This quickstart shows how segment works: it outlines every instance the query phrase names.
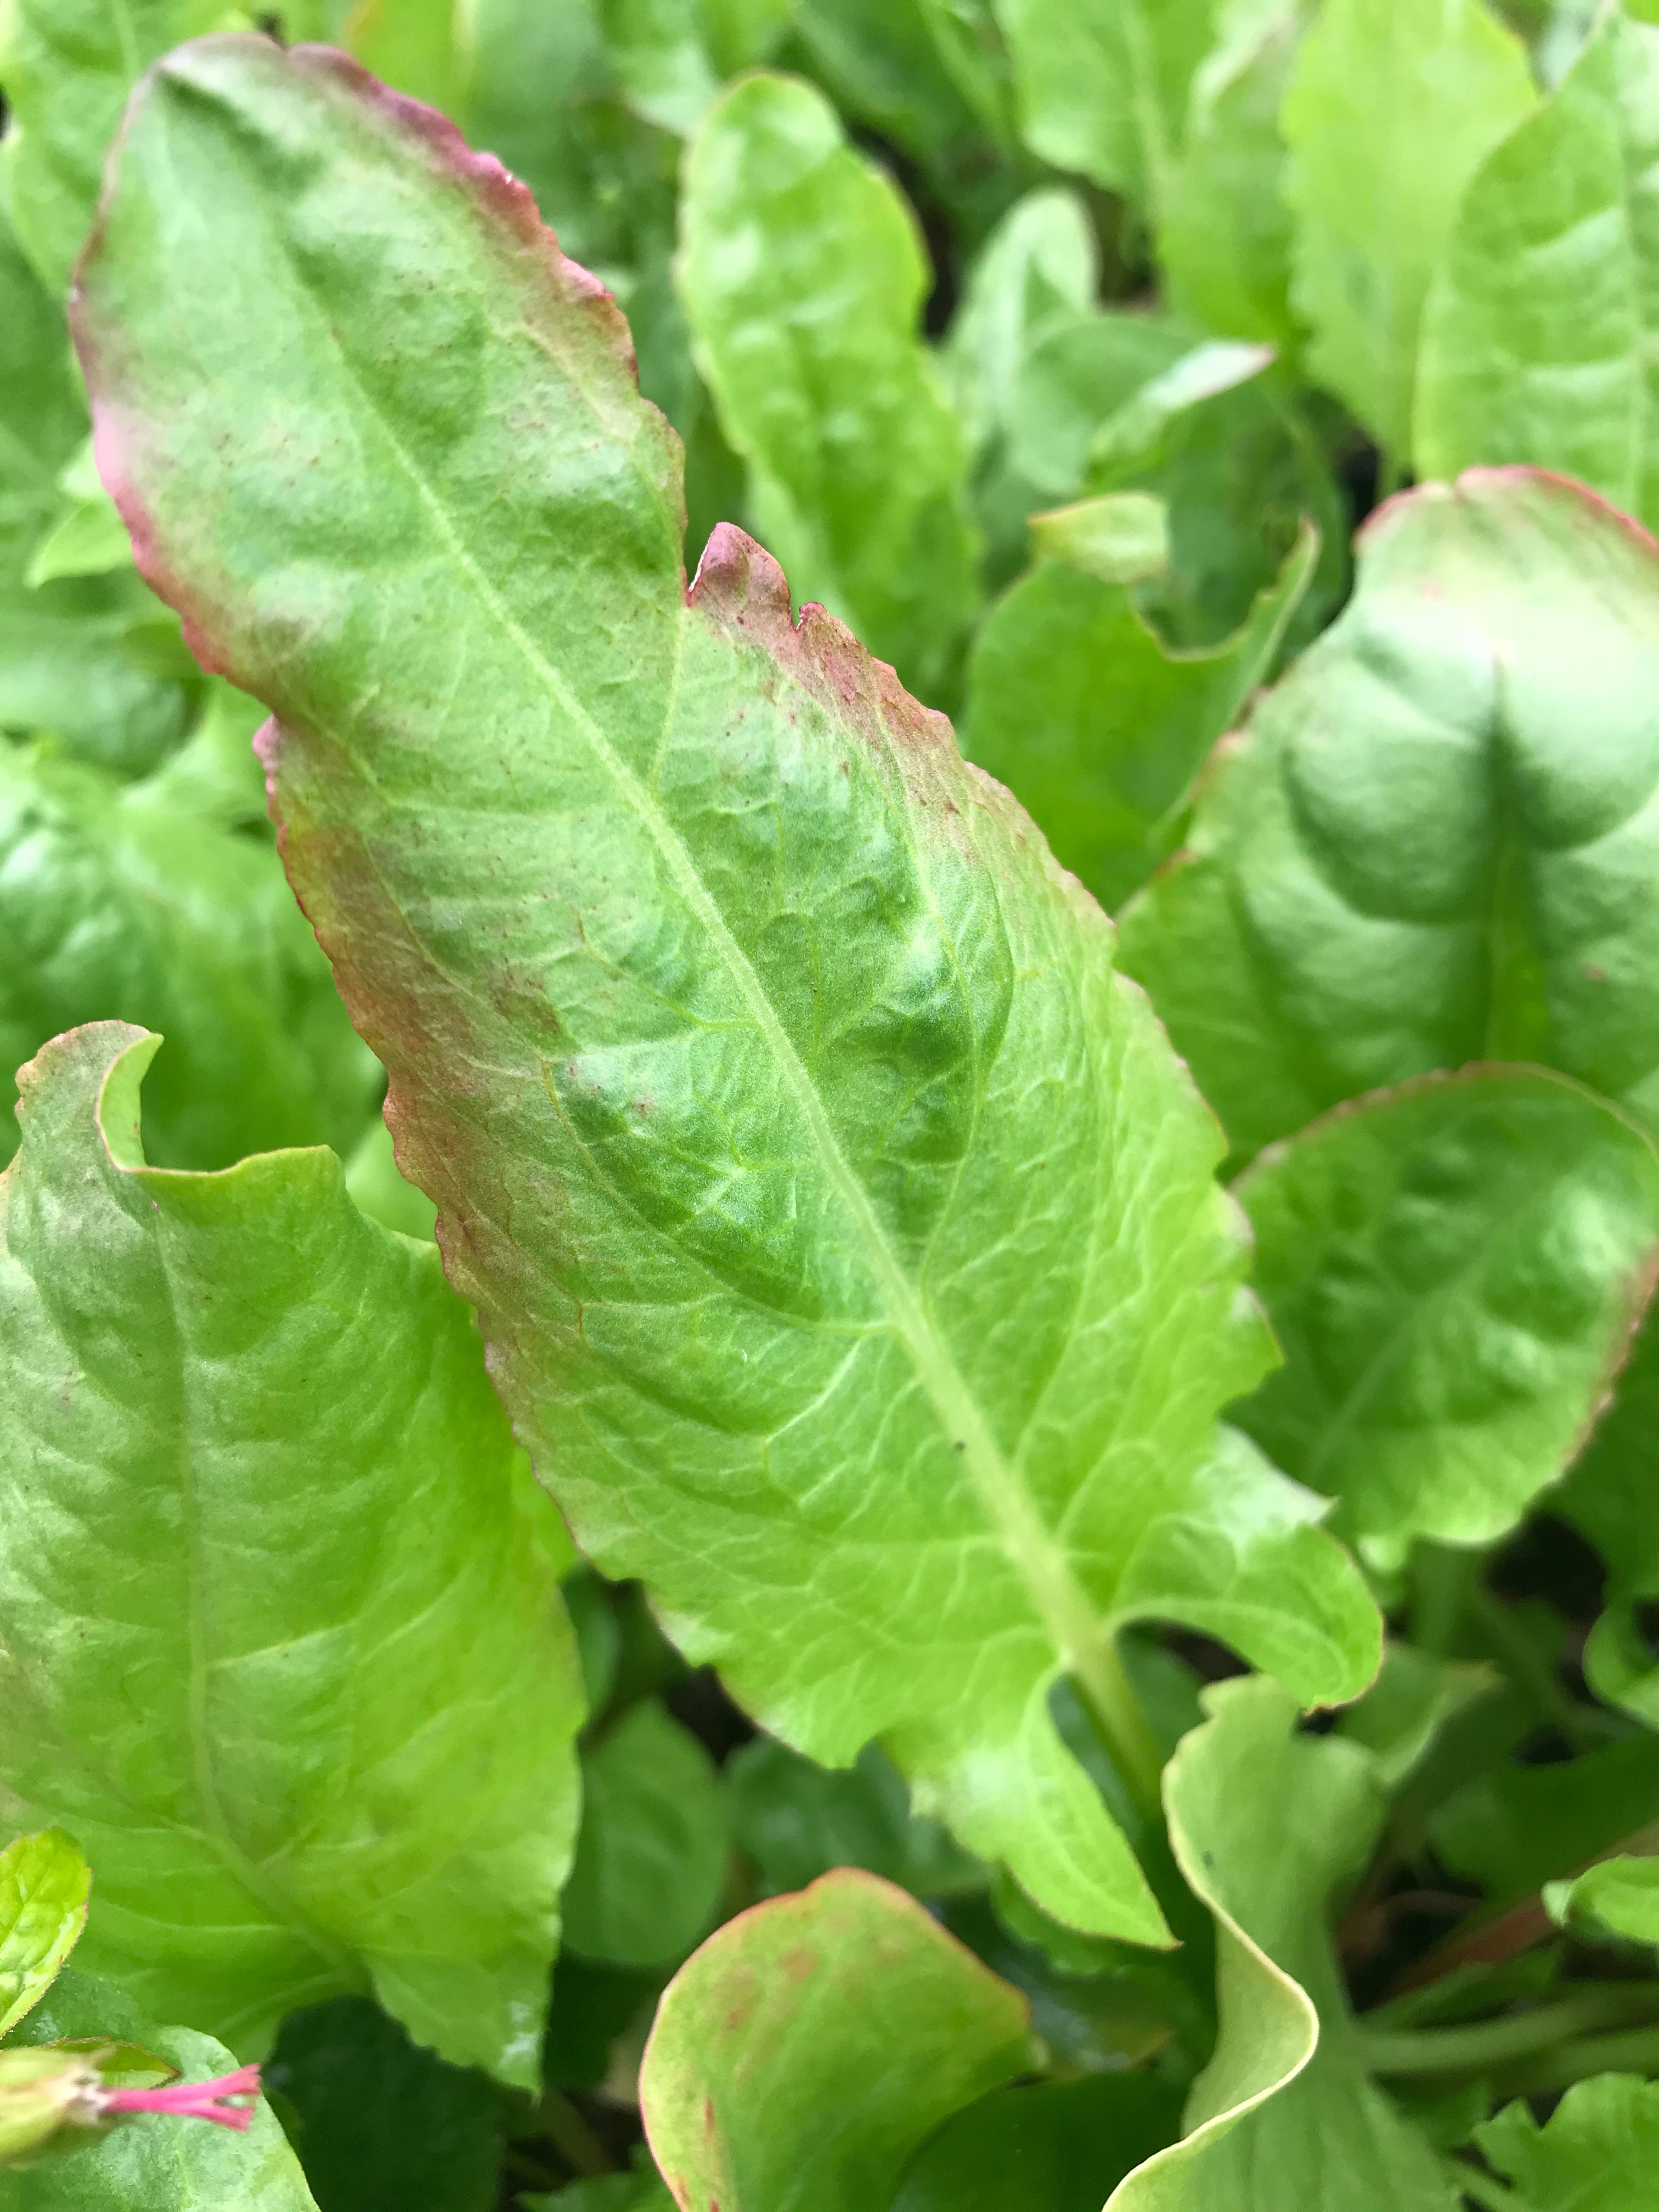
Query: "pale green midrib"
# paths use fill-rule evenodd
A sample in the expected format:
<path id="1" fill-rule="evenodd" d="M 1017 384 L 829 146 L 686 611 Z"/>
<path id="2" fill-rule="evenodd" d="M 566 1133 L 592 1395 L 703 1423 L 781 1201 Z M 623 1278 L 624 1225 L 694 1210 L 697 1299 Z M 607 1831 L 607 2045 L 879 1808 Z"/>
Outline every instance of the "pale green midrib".
<path id="1" fill-rule="evenodd" d="M 561 672 L 525 630 L 464 541 L 447 508 L 363 385 L 326 318 L 343 369 L 454 559 L 534 678 L 584 737 L 654 843 L 676 887 L 713 942 L 805 1121 L 833 1187 L 849 1216 L 894 1316 L 895 1328 L 948 1436 L 961 1443 L 965 1471 L 1060 1657 L 1088 1689 L 1114 1667 L 1103 1621 L 1006 1462 L 951 1352 L 933 1326 L 841 1147 L 815 1085 L 767 997 L 751 963 L 696 869 L 690 854 L 647 787 L 617 750 Z M 682 602 L 674 685 L 693 609 Z M 1115 1684 L 1103 1700 L 1110 1711 L 1121 1702 Z"/>
<path id="2" fill-rule="evenodd" d="M 179 1305 L 162 1236 L 154 1234 L 154 1249 L 167 1293 L 178 1363 L 179 1387 L 176 1463 L 185 1523 L 187 1595 L 185 1611 L 188 1661 L 187 1709 L 192 1773 L 204 1825 L 195 1832 L 274 1923 L 299 1937 L 318 1954 L 349 1990 L 368 1987 L 368 1973 L 347 1947 L 300 1913 L 254 1864 L 236 1841 L 218 1792 L 207 1706 L 210 1660 L 201 1612 L 201 1594 L 205 1579 L 201 1504 L 189 1413 L 187 1335 L 181 1325 Z"/>

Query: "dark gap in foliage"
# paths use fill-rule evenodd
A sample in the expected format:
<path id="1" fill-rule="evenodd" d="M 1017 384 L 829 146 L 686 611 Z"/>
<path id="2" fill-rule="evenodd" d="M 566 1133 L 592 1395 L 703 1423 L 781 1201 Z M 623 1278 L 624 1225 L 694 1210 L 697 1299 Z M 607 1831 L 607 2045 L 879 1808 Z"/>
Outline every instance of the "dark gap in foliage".
<path id="1" fill-rule="evenodd" d="M 1158 1638 L 1164 1647 L 1183 1659 L 1206 1685 L 1249 1673 L 1249 1665 L 1227 1646 L 1198 1632 L 1176 1626 L 1160 1626 Z"/>
<path id="2" fill-rule="evenodd" d="M 691 1671 L 668 1684 L 662 1692 L 665 1705 L 675 1718 L 697 1736 L 719 1764 L 759 1733 L 752 1722 L 728 1695 L 712 1668 L 703 1667 Z"/>
<path id="3" fill-rule="evenodd" d="M 1604 1608 L 1607 1571 L 1602 1559 L 1583 1537 L 1568 1523 L 1546 1513 L 1528 1522 L 1494 1553 L 1487 1577 L 1494 1595 L 1510 1600 L 1544 1599 L 1571 1620 L 1588 1626 Z"/>

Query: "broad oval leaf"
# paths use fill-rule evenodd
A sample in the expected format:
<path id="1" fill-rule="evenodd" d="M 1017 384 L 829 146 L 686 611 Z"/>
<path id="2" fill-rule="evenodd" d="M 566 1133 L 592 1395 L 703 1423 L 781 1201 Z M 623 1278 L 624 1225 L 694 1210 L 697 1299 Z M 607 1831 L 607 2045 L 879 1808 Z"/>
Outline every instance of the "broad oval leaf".
<path id="1" fill-rule="evenodd" d="M 1393 501 L 1366 527 L 1353 601 L 1218 757 L 1202 790 L 1186 853 L 1124 913 L 1124 964 L 1142 980 L 1242 1157 L 1351 1097 L 1421 1073 L 1481 1060 L 1540 1061 L 1589 1083 L 1653 1127 L 1659 1122 L 1659 735 L 1650 707 L 1659 666 L 1659 548 L 1583 489 L 1527 471 L 1478 471 Z"/>
<path id="2" fill-rule="evenodd" d="M 1163 1923 L 1124 1840 L 1057 1735 L 1046 1700 L 1062 1671 L 1079 1678 L 1145 1793 L 1157 1761 L 1115 1658 L 1114 1622 L 1151 1606 L 1206 1624 L 1241 1577 L 1261 1599 L 1236 1615 L 1245 1650 L 1291 1668 L 1304 1698 L 1352 1696 L 1375 1667 L 1376 1618 L 1352 1570 L 1271 1469 L 1220 1454 L 1215 1411 L 1260 1378 L 1269 1343 L 1241 1287 L 1239 1223 L 1212 1180 L 1218 1136 L 1140 996 L 1114 977 L 1111 930 L 1004 792 L 962 763 L 949 733 L 818 609 L 792 625 L 783 576 L 740 532 L 718 531 L 690 593 L 684 588 L 678 442 L 634 387 L 621 319 L 494 164 L 325 54 L 220 40 L 174 56 L 137 107 L 79 313 L 105 466 L 155 577 L 211 652 L 280 713 L 268 750 L 289 867 L 360 1026 L 391 1066 L 400 1166 L 435 1200 L 452 1279 L 482 1311 L 500 1389 L 585 1548 L 607 1574 L 645 1580 L 674 1637 L 785 1741 L 832 1765 L 877 1736 L 962 1838 L 1073 1925 L 1158 1941 Z M 1302 1565 L 1275 1602 L 1267 1568 L 1289 1541 Z M 173 342 L 182 313 L 201 341 L 187 357 Z"/>
<path id="3" fill-rule="evenodd" d="M 1482 0 L 1325 0 L 1300 46 L 1281 115 L 1292 155 L 1285 185 L 1294 215 L 1292 305 L 1312 332 L 1309 370 L 1343 399 L 1398 465 L 1409 452 L 1419 326 L 1425 295 L 1468 180 L 1485 155 L 1533 106 L 1535 94 L 1524 49 Z"/>
<path id="4" fill-rule="evenodd" d="M 948 1935 L 907 1893 L 860 1869 L 840 1869 L 801 1893 L 755 1906 L 724 1926 L 685 1965 L 662 1997 L 641 2074 L 641 2106 L 653 2153 L 682 2212 L 861 2212 L 890 2203 L 908 2159 L 944 2119 L 1030 2067 L 1030 2010 L 1024 1999 Z"/>
<path id="5" fill-rule="evenodd" d="M 1659 1158 L 1644 1133 L 1581 1087 L 1545 1072 L 1475 1069 L 1373 1097 L 1342 1109 L 1264 1155 L 1237 1186 L 1256 1235 L 1258 1285 L 1287 1358 L 1235 1418 L 1290 1474 L 1340 1500 L 1337 1522 L 1348 1532 L 1402 1546 L 1414 1536 L 1471 1545 L 1506 1534 L 1577 1453 L 1608 1394 L 1659 1271 Z"/>
<path id="6" fill-rule="evenodd" d="M 706 117 L 687 153 L 677 276 L 700 361 L 732 446 L 750 462 L 757 524 L 801 595 L 824 601 L 925 696 L 938 697 L 951 683 L 962 633 L 974 611 L 975 544 L 965 503 L 966 443 L 916 328 L 927 285 L 927 262 L 915 217 L 891 183 L 848 143 L 834 110 L 815 88 L 791 79 L 757 74 L 733 86 Z"/>
<path id="7" fill-rule="evenodd" d="M 1653 359 L 1659 315 L 1659 220 L 1649 182 L 1659 153 L 1659 30 L 1632 23 L 1612 8 L 1558 91 L 1490 155 L 1467 191 L 1424 318 L 1413 448 L 1419 474 L 1446 477 L 1475 463 L 1524 461 L 1579 477 L 1650 525 L 1659 522 L 1659 453 L 1650 427 L 1658 386 Z"/>
<path id="8" fill-rule="evenodd" d="M 91 1874 L 76 1844 L 59 1829 L 17 1838 L 0 1853 L 0 2039 L 3 2039 L 35 2006 L 51 1985 L 82 1932 L 87 1916 Z"/>
<path id="9" fill-rule="evenodd" d="M 297 2159 L 269 2104 L 258 2101 L 246 2134 L 178 2117 L 137 2117 L 88 2142 L 59 2136 L 46 2156 L 22 2170 L 0 2172 L 0 2212 L 317 2212 Z M 232 2054 L 208 2034 L 153 2022 L 115 1984 L 72 1968 L 60 1977 L 43 2005 L 30 2017 L 21 2039 L 25 2044 L 94 2038 L 131 2045 L 156 2055 L 188 2080 L 220 2078 L 235 2067 Z"/>
<path id="10" fill-rule="evenodd" d="M 55 1041 L 23 1073 L 22 1147 L 0 1182 L 0 1408 L 10 1441 L 0 1478 L 0 1614 L 6 1621 L 0 1781 L 14 1800 L 72 1826 L 94 1869 L 100 1906 L 82 1952 L 161 2014 L 185 2013 L 244 2048 L 258 2046 L 286 2009 L 368 1984 L 415 2034 L 450 2057 L 531 2085 L 577 1807 L 572 1739 L 582 1710 L 573 1639 L 512 1478 L 515 1449 L 485 1378 L 471 1319 L 442 1283 L 434 1248 L 380 1230 L 351 1206 L 336 1156 L 325 1149 L 262 1155 L 213 1176 L 146 1168 L 138 1143 L 138 1083 L 157 1040 L 109 1023 Z"/>

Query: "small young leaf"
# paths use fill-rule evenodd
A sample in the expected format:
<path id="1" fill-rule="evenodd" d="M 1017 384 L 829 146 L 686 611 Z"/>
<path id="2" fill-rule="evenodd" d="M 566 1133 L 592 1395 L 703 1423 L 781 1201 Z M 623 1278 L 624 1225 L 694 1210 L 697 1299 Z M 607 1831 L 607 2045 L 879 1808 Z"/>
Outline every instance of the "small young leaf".
<path id="1" fill-rule="evenodd" d="M 0 1852 L 0 2039 L 3 2039 L 43 1997 L 80 1937 L 86 1921 L 91 1875 L 77 1844 L 60 1830 L 20 1837 Z"/>
<path id="2" fill-rule="evenodd" d="M 1649 428 L 1659 386 L 1653 352 L 1659 324 L 1659 225 L 1645 182 L 1659 155 L 1659 30 L 1632 24 L 1613 7 L 1558 91 L 1492 153 L 1469 186 L 1424 318 L 1414 446 L 1419 474 L 1447 477 L 1476 462 L 1528 462 L 1580 478 L 1650 526 L 1659 523 L 1659 450 Z"/>
<path id="3" fill-rule="evenodd" d="M 1659 1856 L 1615 1856 L 1594 1865 L 1573 1881 L 1546 1885 L 1543 1896 L 1552 1917 L 1559 1924 L 1581 1935 L 1605 1935 L 1629 1942 L 1659 1946 Z"/>
<path id="4" fill-rule="evenodd" d="M 1301 46 L 1283 110 L 1283 126 L 1293 154 L 1285 187 L 1295 216 L 1293 304 L 1314 333 L 1308 356 L 1310 372 L 1344 400 L 1398 465 L 1409 453 L 1419 323 L 1425 297 L 1466 185 L 1484 156 L 1533 106 L 1535 95 L 1524 49 L 1479 0 L 1326 0 Z"/>
<path id="5" fill-rule="evenodd" d="M 1455 489 L 1428 486 L 1386 508 L 1361 539 L 1358 584 L 1349 608 L 1257 711 L 1243 739 L 1224 747 L 1200 798 L 1186 854 L 1124 912 L 1123 963 L 1145 983 L 1242 1157 L 1352 1096 L 1434 1069 L 1486 1059 L 1542 1061 L 1585 1082 L 1659 1126 L 1659 734 L 1649 707 L 1659 667 L 1659 550 L 1582 489 L 1527 471 L 1473 471 Z"/>
<path id="6" fill-rule="evenodd" d="M 572 1638 L 513 1486 L 514 1444 L 485 1378 L 470 1316 L 441 1282 L 435 1250 L 366 1223 L 345 1196 L 338 1159 L 325 1149 L 264 1155 L 212 1177 L 144 1167 L 138 1137 L 138 1085 L 156 1040 L 110 1023 L 56 1041 L 25 1071 L 22 1148 L 0 1182 L 0 1408 L 14 1441 L 0 1474 L 0 1612 L 6 1622 L 0 1780 L 15 1798 L 72 1826 L 94 1870 L 100 1906 L 83 1952 L 159 2011 L 183 2012 L 256 2049 L 286 2008 L 368 1983 L 415 2035 L 451 2057 L 531 2084 L 576 1814 L 572 1738 L 582 1710 Z"/>
<path id="7" fill-rule="evenodd" d="M 1400 2118 L 1362 2068 L 1329 1924 L 1373 1850 L 1387 1802 L 1371 1759 L 1356 1745 L 1296 1733 L 1294 1705 L 1273 1682 L 1255 1676 L 1218 1685 L 1205 1695 L 1209 1721 L 1185 1741 L 1164 1776 L 1171 1839 L 1186 1879 L 1218 1917 L 1220 2034 L 1215 2055 L 1188 2098 L 1183 2139 L 1131 2174 L 1109 2200 L 1109 2212 L 1283 2212 L 1292 2206 L 1325 2212 L 1452 2212 L 1456 2201 L 1426 2145 Z"/>
<path id="8" fill-rule="evenodd" d="M 1213 39 L 1218 0 L 998 0 L 998 10 L 1013 59 L 1023 135 L 1034 151 L 1058 168 L 1075 172 L 1133 201 L 1157 222 L 1168 198 L 1172 163 L 1182 138 L 1192 78 Z"/>
<path id="9" fill-rule="evenodd" d="M 1160 258 L 1176 309 L 1210 331 L 1292 349 L 1300 338 L 1289 304 L 1291 225 L 1281 190 L 1287 155 L 1278 114 L 1302 32 L 1311 11 L 1308 0 L 1232 0 L 1220 9 L 1218 41 L 1194 76 L 1183 143 L 1173 170 L 1158 242 Z"/>
<path id="10" fill-rule="evenodd" d="M 1611 2073 L 1572 2086 L 1542 2127 L 1525 2103 L 1516 2101 L 1474 2130 L 1474 2140 L 1492 2167 L 1516 2185 L 1516 2212 L 1647 2212 L 1659 2163 L 1659 2083 Z"/>
<path id="11" fill-rule="evenodd" d="M 712 1664 L 770 1732 L 830 1765 L 877 1739 L 970 1850 L 1006 1863 L 1045 1910 L 1079 1929 L 1160 1941 L 1164 1928 L 1125 1840 L 1053 1725 L 1050 1688 L 1075 1674 L 1146 1795 L 1158 1755 L 1122 1685 L 1114 1638 L 1126 1609 L 1231 1625 L 1249 1652 L 1293 1656 L 1301 1695 L 1351 1697 L 1376 1666 L 1376 1619 L 1351 1563 L 1304 1519 L 1304 1493 L 1219 1445 L 1215 1409 L 1254 1385 L 1270 1354 L 1258 1316 L 1239 1297 L 1241 1233 L 1212 1176 L 1217 1135 L 1139 996 L 1115 981 L 1109 928 L 1014 805 L 827 615 L 790 623 L 785 580 L 753 542 L 723 530 L 685 592 L 677 447 L 633 387 L 620 320 L 494 167 L 319 55 L 228 39 L 187 48 L 155 74 L 133 118 L 81 317 L 100 392 L 100 451 L 156 575 L 283 723 L 269 747 L 289 865 L 363 1030 L 394 1068 L 391 1114 L 405 1170 L 435 1198 L 449 1265 L 495 1346 L 495 1379 L 589 1555 L 607 1575 L 643 1579 L 681 1650 Z M 246 333 L 287 330 L 276 356 Z"/>
<path id="12" fill-rule="evenodd" d="M 715 1915 L 726 1866 L 726 1820 L 719 1774 L 704 1747 L 653 1700 L 645 1700 L 606 1731 L 583 1757 L 583 1821 L 563 1904 L 566 1941 L 573 1950 L 593 1960 L 633 1967 L 668 1966 L 682 1959 L 707 1931 Z"/>
<path id="13" fill-rule="evenodd" d="M 1021 477 L 1052 499 L 1068 498 L 1083 485 L 1097 445 L 1104 440 L 1109 464 L 1121 471 L 1138 462 L 1175 415 L 1261 373 L 1267 358 L 1262 348 L 1199 342 L 1168 322 L 1132 313 L 1092 311 L 1061 319 L 1029 349 L 1021 364 L 1010 408 L 1010 455 Z"/>
<path id="14" fill-rule="evenodd" d="M 731 445 L 751 464 L 751 498 L 760 529 L 801 597 L 819 599 L 844 618 L 924 696 L 939 696 L 975 603 L 975 542 L 965 505 L 965 444 L 915 327 L 927 285 L 925 258 L 914 218 L 893 185 L 847 143 L 833 109 L 814 88 L 788 79 L 757 75 L 733 87 L 708 114 L 688 151 L 678 278 L 702 363 Z"/>
<path id="15" fill-rule="evenodd" d="M 1140 612 L 1132 580 L 1108 580 L 1080 538 L 1085 520 L 1141 496 L 1127 493 L 1033 520 L 1039 561 L 993 608 L 977 637 L 969 668 L 963 751 L 1014 791 L 1048 833 L 1055 854 L 1111 910 L 1143 882 L 1174 843 L 1182 804 L 1194 775 L 1257 684 L 1265 678 L 1314 569 L 1318 540 L 1310 528 L 1288 559 L 1279 586 L 1260 601 L 1249 625 L 1213 653 L 1170 652 Z M 1051 526 L 1064 518 L 1068 527 L 1063 541 Z"/>
<path id="16" fill-rule="evenodd" d="M 1029 2010 L 1024 2000 L 941 1929 L 908 1895 L 861 1871 L 843 1869 L 800 1893 L 751 1908 L 720 1930 L 683 1968 L 663 1997 L 641 2074 L 641 2109 L 653 2152 L 682 2212 L 865 2212 L 890 2202 L 905 2163 L 944 2119 L 1025 2069 L 1030 2062 Z"/>
<path id="17" fill-rule="evenodd" d="M 246 2133 L 181 2118 L 137 2116 L 92 2137 L 58 2136 L 46 2156 L 21 2170 L 0 2170 L 0 2212 L 319 2212 L 293 2151 L 268 2103 L 256 2102 Z M 152 2022 L 115 1984 L 71 1968 L 62 1974 L 21 2030 L 17 2041 L 33 2047 L 68 2039 L 137 2046 L 114 2054 L 118 2061 L 153 2053 L 187 2080 L 215 2080 L 235 2068 L 234 2054 L 207 2034 Z M 118 2080 L 155 2081 L 154 2070 Z"/>
<path id="18" fill-rule="evenodd" d="M 1454 1079 L 1435 1078 L 1346 1107 L 1263 1156 L 1237 1186 L 1256 1235 L 1257 1280 L 1286 1359 L 1234 1417 L 1291 1476 L 1339 1500 L 1338 1526 L 1401 1550 L 1415 1536 L 1468 1545 L 1505 1535 L 1573 1456 L 1606 1397 L 1659 1272 L 1659 1158 L 1647 1136 L 1580 1086 L 1545 1073 L 1474 1068 Z"/>

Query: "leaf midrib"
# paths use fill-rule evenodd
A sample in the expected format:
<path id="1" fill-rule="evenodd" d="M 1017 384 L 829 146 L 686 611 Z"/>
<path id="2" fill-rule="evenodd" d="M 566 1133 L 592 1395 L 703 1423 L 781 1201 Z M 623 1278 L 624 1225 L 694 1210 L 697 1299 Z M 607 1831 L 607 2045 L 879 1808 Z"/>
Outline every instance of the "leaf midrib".
<path id="1" fill-rule="evenodd" d="M 983 1413 L 895 1253 L 864 1188 L 844 1156 L 817 1090 L 775 1012 L 751 963 L 704 883 L 682 836 L 664 813 L 647 784 L 621 755 L 560 670 L 519 621 L 465 540 L 444 502 L 368 389 L 304 272 L 289 262 L 297 283 L 313 307 L 346 378 L 480 602 L 519 653 L 532 678 L 586 738 L 592 752 L 651 838 L 675 886 L 711 940 L 794 1102 L 891 1310 L 893 1332 L 899 1337 L 947 1435 L 959 1443 L 965 1473 L 1060 1656 L 1087 1687 L 1107 1660 L 1103 1621 L 1003 1456 Z M 677 712 L 686 634 L 696 611 L 683 592 L 662 744 Z M 555 364 L 597 418 L 600 410 L 566 363 Z M 627 456 L 654 501 L 657 497 L 630 444 Z"/>

